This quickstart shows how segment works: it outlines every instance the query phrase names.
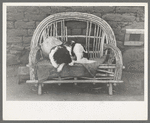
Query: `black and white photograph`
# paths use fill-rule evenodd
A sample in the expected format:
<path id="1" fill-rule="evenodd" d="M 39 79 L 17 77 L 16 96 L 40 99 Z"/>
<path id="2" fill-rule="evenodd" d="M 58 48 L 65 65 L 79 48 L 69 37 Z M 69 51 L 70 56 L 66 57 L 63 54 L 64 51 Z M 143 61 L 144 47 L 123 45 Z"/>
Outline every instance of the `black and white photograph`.
<path id="1" fill-rule="evenodd" d="M 101 120 L 105 119 L 106 120 L 126 119 L 130 120 L 135 119 L 147 119 L 147 108 L 148 82 L 147 78 L 148 74 L 147 68 L 148 60 L 148 3 L 94 3 L 38 3 L 3 3 L 3 88 L 3 108 L 4 113 L 3 118 L 7 120 L 26 120 L 32 119 L 37 120 L 65 120 L 69 119 L 78 120 L 91 120 L 96 119 Z M 78 114 L 74 112 L 79 112 L 79 110 L 82 111 Z M 28 114 L 29 111 L 34 112 Z M 42 115 L 41 117 L 37 115 Z"/>

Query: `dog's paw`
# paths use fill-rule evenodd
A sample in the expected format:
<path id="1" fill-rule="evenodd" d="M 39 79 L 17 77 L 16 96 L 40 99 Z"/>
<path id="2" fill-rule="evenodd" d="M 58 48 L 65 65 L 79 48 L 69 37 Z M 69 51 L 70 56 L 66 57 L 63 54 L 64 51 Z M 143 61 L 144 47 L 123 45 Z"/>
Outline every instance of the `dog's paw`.
<path id="1" fill-rule="evenodd" d="M 74 64 L 74 62 L 72 62 L 68 64 L 70 65 L 68 66 L 73 66 Z"/>
<path id="2" fill-rule="evenodd" d="M 65 64 L 64 63 L 58 66 L 60 67 L 57 68 L 57 72 L 61 72 Z"/>

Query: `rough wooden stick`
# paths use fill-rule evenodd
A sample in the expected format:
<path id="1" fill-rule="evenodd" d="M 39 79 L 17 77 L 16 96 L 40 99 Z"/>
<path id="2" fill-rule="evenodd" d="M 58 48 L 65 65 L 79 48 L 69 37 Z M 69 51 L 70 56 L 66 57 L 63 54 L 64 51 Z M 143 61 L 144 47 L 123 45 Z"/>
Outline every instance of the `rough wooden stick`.
<path id="1" fill-rule="evenodd" d="M 88 50 L 87 46 L 88 44 L 87 45 L 88 41 L 88 31 L 89 25 L 89 21 L 87 21 L 87 25 L 86 34 L 86 50 Z"/>

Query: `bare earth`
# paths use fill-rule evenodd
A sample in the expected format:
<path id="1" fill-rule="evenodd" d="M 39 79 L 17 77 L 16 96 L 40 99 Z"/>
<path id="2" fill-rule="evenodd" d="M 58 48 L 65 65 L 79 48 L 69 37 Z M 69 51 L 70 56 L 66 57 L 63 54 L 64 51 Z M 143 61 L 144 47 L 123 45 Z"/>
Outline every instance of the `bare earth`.
<path id="1" fill-rule="evenodd" d="M 12 67 L 7 67 L 7 71 L 6 90 L 6 100 L 11 101 L 144 101 L 144 94 L 142 93 L 135 93 L 137 92 L 133 89 L 129 91 L 121 90 L 123 89 L 118 86 L 117 85 L 114 89 L 114 95 L 110 96 L 109 97 L 108 92 L 106 84 L 95 84 L 97 85 L 89 84 L 79 84 L 76 86 L 73 84 L 63 84 L 60 86 L 56 84 L 45 84 L 43 88 L 43 93 L 42 95 L 38 95 L 37 92 L 37 87 L 33 84 L 25 84 L 27 83 L 18 84 L 17 71 L 18 66 L 14 66 Z"/>

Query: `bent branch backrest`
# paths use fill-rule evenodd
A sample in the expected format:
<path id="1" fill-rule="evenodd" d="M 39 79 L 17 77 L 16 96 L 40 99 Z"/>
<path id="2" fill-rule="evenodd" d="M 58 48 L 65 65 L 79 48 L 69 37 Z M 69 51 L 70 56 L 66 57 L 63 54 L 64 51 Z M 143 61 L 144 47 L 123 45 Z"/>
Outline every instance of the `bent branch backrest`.
<path id="1" fill-rule="evenodd" d="M 91 14 L 76 12 L 68 12 L 64 13 L 59 13 L 52 15 L 51 15 L 46 18 L 39 24 L 34 32 L 31 42 L 29 59 L 30 71 L 30 79 L 34 80 L 35 78 L 36 80 L 34 73 L 35 75 L 35 71 L 36 57 L 37 51 L 39 51 L 41 43 L 47 38 L 50 36 L 53 36 L 61 40 L 62 41 L 67 41 L 69 37 L 70 38 L 76 37 L 77 38 L 85 38 L 85 46 L 89 54 L 90 58 L 99 58 L 104 55 L 104 51 L 105 45 L 107 48 L 107 44 L 109 44 L 109 48 L 116 46 L 116 41 L 113 30 L 111 28 L 108 23 L 99 17 L 96 16 Z M 67 27 L 64 23 L 68 21 L 81 21 L 86 23 L 86 30 L 85 35 L 68 35 L 68 32 Z M 117 61 L 122 68 L 122 57 L 121 53 L 119 49 L 115 48 L 114 52 L 116 57 L 116 63 Z M 116 73 L 116 74 L 120 72 L 120 75 L 122 71 L 120 69 L 120 71 Z M 107 54 L 107 51 L 105 51 L 105 54 Z M 116 49 L 117 51 L 117 52 L 115 51 Z M 92 33 L 93 31 L 93 35 Z"/>

